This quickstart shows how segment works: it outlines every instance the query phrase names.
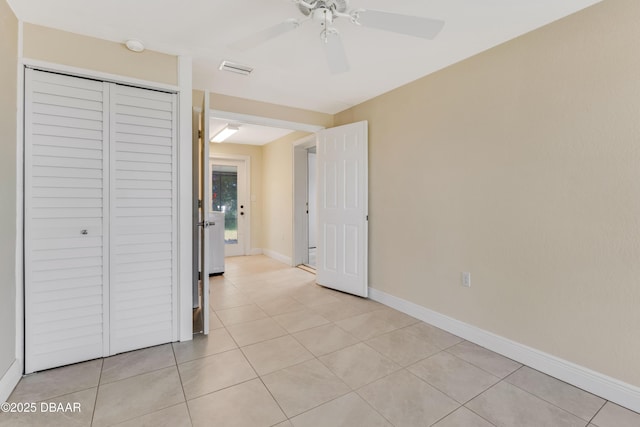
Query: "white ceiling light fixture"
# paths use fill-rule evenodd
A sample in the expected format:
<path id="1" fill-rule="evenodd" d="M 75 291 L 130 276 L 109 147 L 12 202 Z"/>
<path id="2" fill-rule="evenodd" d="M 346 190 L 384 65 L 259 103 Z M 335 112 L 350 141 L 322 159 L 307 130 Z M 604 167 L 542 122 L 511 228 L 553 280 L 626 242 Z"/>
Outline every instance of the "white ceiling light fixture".
<path id="1" fill-rule="evenodd" d="M 240 126 L 236 125 L 227 124 L 227 125 L 214 135 L 210 140 L 212 142 L 220 143 L 224 141 L 240 130 Z"/>
<path id="2" fill-rule="evenodd" d="M 125 46 L 131 51 L 138 53 L 142 52 L 146 49 L 144 45 L 141 41 L 133 39 L 130 39 L 125 42 Z"/>

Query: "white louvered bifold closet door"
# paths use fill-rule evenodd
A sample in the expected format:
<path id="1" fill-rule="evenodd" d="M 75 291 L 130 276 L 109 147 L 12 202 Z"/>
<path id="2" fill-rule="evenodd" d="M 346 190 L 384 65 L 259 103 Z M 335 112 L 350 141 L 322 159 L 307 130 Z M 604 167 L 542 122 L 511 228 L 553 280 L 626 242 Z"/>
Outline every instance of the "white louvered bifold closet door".
<path id="1" fill-rule="evenodd" d="M 176 95 L 119 85 L 114 85 L 111 94 L 111 218 L 112 222 L 111 257 L 111 352 L 116 353 L 173 341 L 177 338 L 177 304 L 174 297 L 177 286 L 176 275 L 177 210 L 176 201 Z"/>
<path id="2" fill-rule="evenodd" d="M 27 69 L 25 83 L 25 369 L 28 373 L 177 340 L 177 221 L 176 94 L 162 92 Z"/>
<path id="3" fill-rule="evenodd" d="M 103 356 L 106 337 L 103 327 L 108 312 L 103 295 L 109 272 L 104 267 L 108 253 L 107 239 L 108 227 L 105 193 L 108 177 L 108 166 L 105 151 L 109 132 L 106 119 L 109 115 L 108 88 L 106 83 L 26 69 L 25 86 L 25 241 L 26 373 Z"/>

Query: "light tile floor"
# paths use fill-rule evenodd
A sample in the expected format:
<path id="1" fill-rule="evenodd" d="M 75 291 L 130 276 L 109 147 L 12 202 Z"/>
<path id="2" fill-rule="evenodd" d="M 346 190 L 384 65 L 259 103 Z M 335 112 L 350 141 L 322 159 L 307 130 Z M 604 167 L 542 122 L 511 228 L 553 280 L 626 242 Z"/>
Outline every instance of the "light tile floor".
<path id="1" fill-rule="evenodd" d="M 79 402 L 80 413 L 54 413 L 14 414 L 0 413 L 0 426 L 217 426 L 347 426 L 432 426 L 441 427 L 539 426 L 640 427 L 640 415 L 374 302 L 315 286 L 313 274 L 292 268 L 262 256 L 227 259 L 225 276 L 211 279 L 211 331 L 209 337 L 197 336 L 191 342 L 168 344 L 47 371 L 23 378 L 10 398 L 11 402 L 37 402 L 56 403 Z"/>

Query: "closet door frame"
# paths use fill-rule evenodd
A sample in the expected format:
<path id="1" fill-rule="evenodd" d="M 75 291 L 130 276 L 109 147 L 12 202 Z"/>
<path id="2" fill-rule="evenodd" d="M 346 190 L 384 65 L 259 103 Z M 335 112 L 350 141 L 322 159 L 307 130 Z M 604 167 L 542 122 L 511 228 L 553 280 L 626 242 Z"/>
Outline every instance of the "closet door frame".
<path id="1" fill-rule="evenodd" d="M 26 326 L 25 306 L 26 292 L 25 285 L 29 277 L 26 255 L 29 243 L 30 233 L 25 224 L 30 202 L 26 196 L 25 189 L 31 184 L 27 181 L 32 171 L 27 169 L 31 161 L 26 158 L 32 154 L 26 143 L 29 110 L 30 106 L 29 101 L 26 97 L 26 70 L 30 69 L 101 81 L 106 86 L 112 83 L 171 93 L 175 94 L 174 123 L 175 143 L 174 147 L 175 163 L 175 177 L 173 188 L 176 192 L 173 211 L 176 216 L 174 228 L 175 234 L 173 267 L 174 271 L 173 298 L 174 302 L 172 312 L 174 319 L 172 330 L 173 341 L 186 341 L 192 339 L 191 316 L 190 310 L 185 313 L 185 306 L 191 307 L 191 301 L 184 296 L 191 292 L 190 267 L 191 261 L 185 248 L 190 246 L 190 232 L 185 236 L 184 229 L 191 229 L 190 219 L 185 218 L 186 211 L 179 207 L 185 204 L 190 207 L 190 191 L 185 195 L 185 181 L 190 184 L 192 171 L 190 167 L 190 151 L 181 148 L 180 142 L 187 130 L 185 123 L 190 123 L 192 117 L 185 118 L 179 105 L 187 103 L 191 106 L 191 77 L 186 75 L 191 71 L 191 58 L 178 57 L 178 85 L 167 84 L 54 63 L 21 57 L 18 64 L 20 70 L 18 106 L 20 121 L 17 143 L 19 155 L 17 161 L 18 191 L 22 196 L 22 205 L 18 212 L 20 225 L 16 243 L 18 255 L 17 266 L 21 274 L 17 275 L 16 288 L 17 319 L 16 326 L 16 356 L 22 367 L 22 373 L 26 372 L 25 362 Z M 105 150 L 103 158 L 104 171 L 106 175 L 103 182 L 110 183 L 109 150 Z M 109 356 L 109 333 L 103 333 L 103 356 Z M 109 298 L 104 298 L 104 320 L 108 329 L 109 317 Z M 103 249 L 105 263 L 109 261 L 110 250 L 108 242 Z M 110 212 L 110 196 L 105 198 L 104 212 Z M 110 233 L 108 220 L 104 220 L 104 232 L 107 237 Z M 111 114 L 109 110 L 111 102 L 107 100 L 105 107 L 105 114 Z M 103 277 L 108 281 L 110 268 L 106 268 Z M 110 130 L 104 134 L 106 139 L 110 138 Z M 188 275 L 187 287 L 183 286 Z M 181 158 L 189 159 L 184 162 Z"/>

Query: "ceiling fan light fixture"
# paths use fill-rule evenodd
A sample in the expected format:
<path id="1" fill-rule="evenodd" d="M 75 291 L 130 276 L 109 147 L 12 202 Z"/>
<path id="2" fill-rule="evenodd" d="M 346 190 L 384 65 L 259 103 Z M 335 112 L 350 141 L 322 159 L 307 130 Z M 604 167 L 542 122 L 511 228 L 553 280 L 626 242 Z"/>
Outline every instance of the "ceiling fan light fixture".
<path id="1" fill-rule="evenodd" d="M 334 15 L 329 9 L 325 8 L 319 8 L 312 11 L 312 15 L 311 15 L 313 20 L 320 23 L 321 25 L 325 25 L 332 24 L 334 19 Z"/>
<path id="2" fill-rule="evenodd" d="M 220 143 L 224 141 L 230 137 L 234 134 L 239 131 L 240 127 L 236 125 L 227 124 L 227 125 L 213 136 L 210 140 L 210 142 Z"/>
<path id="3" fill-rule="evenodd" d="M 224 71 L 232 72 L 238 74 L 246 76 L 250 75 L 253 72 L 254 68 L 249 66 L 236 63 L 229 61 L 225 60 L 219 65 L 219 70 Z"/>

